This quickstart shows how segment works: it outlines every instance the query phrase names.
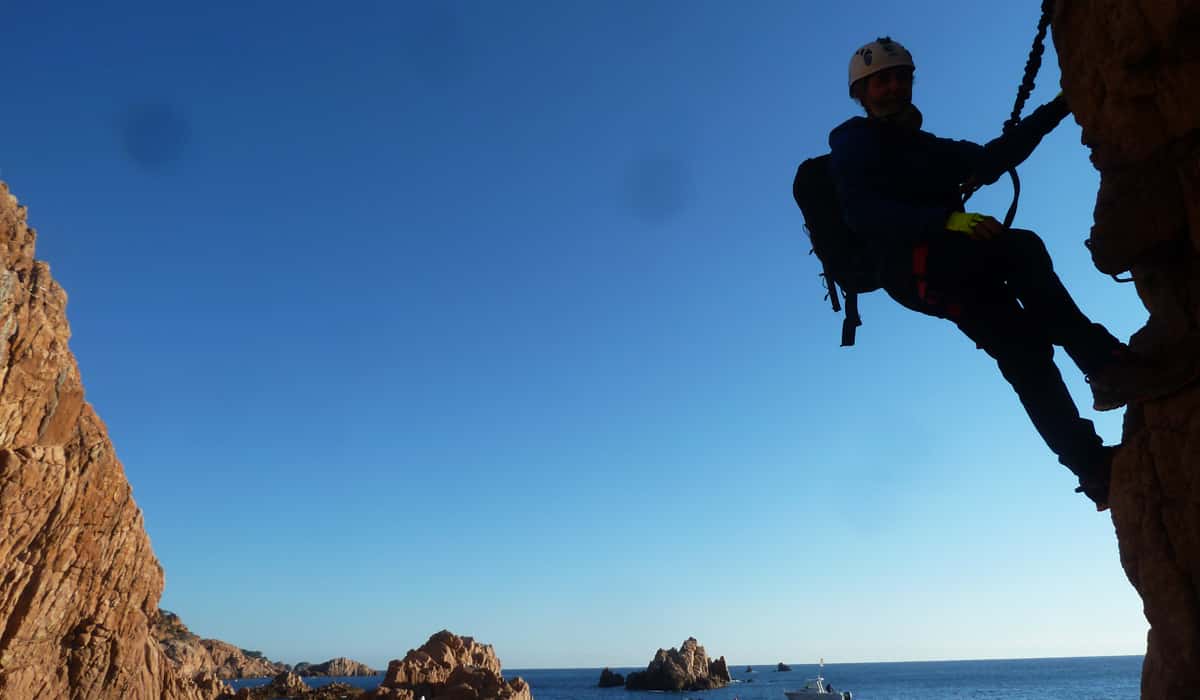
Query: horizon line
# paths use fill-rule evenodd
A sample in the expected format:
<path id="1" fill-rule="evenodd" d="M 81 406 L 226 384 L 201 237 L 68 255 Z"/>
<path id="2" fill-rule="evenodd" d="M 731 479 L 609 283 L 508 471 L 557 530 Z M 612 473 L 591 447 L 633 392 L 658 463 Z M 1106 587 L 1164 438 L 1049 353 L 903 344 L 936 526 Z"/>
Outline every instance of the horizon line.
<path id="1" fill-rule="evenodd" d="M 1073 656 L 1019 657 L 999 657 L 948 659 L 922 659 L 825 662 L 825 665 L 861 665 L 907 663 L 935 663 L 1009 661 L 1038 661 L 1059 660 L 1145 657 L 1141 654 L 1108 654 Z M 596 666 L 528 667 L 524 666 L 508 668 L 502 665 L 502 671 L 568 671 L 575 670 L 582 671 L 601 670 L 605 668 L 614 669 L 637 669 L 644 668 L 646 664 L 630 665 L 610 665 Z M 726 664 L 730 669 L 747 666 L 771 667 L 783 663 L 793 667 L 814 665 L 810 662 L 770 662 L 761 664 L 753 663 L 732 663 L 727 660 Z"/>

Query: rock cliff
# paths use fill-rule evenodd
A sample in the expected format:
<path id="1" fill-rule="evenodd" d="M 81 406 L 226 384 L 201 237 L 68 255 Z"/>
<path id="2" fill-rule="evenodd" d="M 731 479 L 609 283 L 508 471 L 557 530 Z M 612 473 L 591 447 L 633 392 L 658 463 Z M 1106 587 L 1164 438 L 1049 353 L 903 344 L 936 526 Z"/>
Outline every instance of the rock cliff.
<path id="1" fill-rule="evenodd" d="M 1195 352 L 1194 338 L 1200 325 L 1200 87 L 1200 3 L 1141 0 L 1058 0 L 1053 19 L 1053 36 L 1061 64 L 1063 88 L 1101 176 L 1091 243 L 1095 265 L 1106 274 L 1130 270 L 1139 296 L 1149 313 L 1145 326 L 1130 339 L 1133 349 L 1156 356 Z M 1200 471 L 1200 386 L 1193 385 L 1175 394 L 1126 410 L 1122 447 L 1115 460 L 1110 500 L 1123 568 L 1144 601 L 1144 611 L 1151 626 L 1142 677 L 1143 699 L 1200 698 Z"/>
<path id="2" fill-rule="evenodd" d="M 628 690 L 664 690 L 669 691 L 692 690 L 703 690 L 723 687 L 732 681 L 724 657 L 714 660 L 708 658 L 703 646 L 699 645 L 695 638 L 689 638 L 683 642 L 678 650 L 674 648 L 669 650 L 659 649 L 645 671 L 633 672 L 627 676 L 625 685 Z"/>
<path id="3" fill-rule="evenodd" d="M 208 677 L 198 684 L 175 668 L 149 633 L 164 581 L 129 485 L 101 420 L 86 402 L 77 364 L 68 347 L 70 332 L 65 313 L 67 295 L 51 276 L 48 264 L 34 259 L 35 231 L 27 226 L 27 212 L 0 182 L 0 582 L 0 697 L 12 700 L 40 698 L 187 699 L 211 699 L 224 689 Z"/>
<path id="4" fill-rule="evenodd" d="M 478 644 L 470 637 L 460 637 L 444 630 L 433 635 L 421 648 L 409 651 L 403 660 L 394 660 L 389 663 L 385 679 L 378 689 L 366 697 L 378 700 L 413 700 L 420 697 L 436 697 L 440 700 L 533 700 L 529 685 L 520 676 L 506 682 L 501 673 L 501 665 L 491 646 Z"/>

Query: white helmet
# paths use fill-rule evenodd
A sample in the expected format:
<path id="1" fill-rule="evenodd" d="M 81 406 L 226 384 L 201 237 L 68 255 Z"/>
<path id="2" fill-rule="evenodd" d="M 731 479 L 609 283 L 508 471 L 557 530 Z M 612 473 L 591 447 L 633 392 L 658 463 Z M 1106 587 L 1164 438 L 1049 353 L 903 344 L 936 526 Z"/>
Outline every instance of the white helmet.
<path id="1" fill-rule="evenodd" d="M 897 42 L 893 41 L 890 37 L 881 37 L 857 50 L 852 57 L 849 66 L 849 86 L 852 87 L 854 83 L 875 73 L 898 66 L 905 66 L 916 69 L 910 52 Z"/>

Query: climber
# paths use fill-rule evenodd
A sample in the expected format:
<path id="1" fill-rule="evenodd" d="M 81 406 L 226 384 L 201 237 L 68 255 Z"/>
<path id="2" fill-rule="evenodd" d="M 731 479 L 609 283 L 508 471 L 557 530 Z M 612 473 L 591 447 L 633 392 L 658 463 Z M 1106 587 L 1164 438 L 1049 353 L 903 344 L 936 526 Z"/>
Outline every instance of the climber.
<path id="1" fill-rule="evenodd" d="M 1121 394 L 1122 372 L 1134 362 L 1128 348 L 1080 311 L 1055 273 L 1043 241 L 1032 231 L 1006 228 L 991 216 L 963 211 L 960 194 L 968 187 L 992 182 L 1024 160 L 1070 111 L 1061 95 L 1034 111 L 1011 131 L 985 145 L 941 138 L 920 129 L 923 116 L 911 100 L 915 66 L 910 52 L 887 36 L 856 50 L 849 65 L 849 92 L 867 114 L 844 122 L 830 133 L 831 167 L 845 222 L 863 241 L 885 291 L 900 304 L 921 313 L 947 319 L 998 362 L 1001 373 L 1013 387 L 1037 430 L 1061 463 L 1079 477 L 1079 490 L 1105 511 L 1114 448 L 1104 446 L 1091 421 L 1081 418 L 1053 360 L 1053 345 L 1061 346 L 1089 379 L 1098 411 L 1118 408 L 1129 399 Z"/>

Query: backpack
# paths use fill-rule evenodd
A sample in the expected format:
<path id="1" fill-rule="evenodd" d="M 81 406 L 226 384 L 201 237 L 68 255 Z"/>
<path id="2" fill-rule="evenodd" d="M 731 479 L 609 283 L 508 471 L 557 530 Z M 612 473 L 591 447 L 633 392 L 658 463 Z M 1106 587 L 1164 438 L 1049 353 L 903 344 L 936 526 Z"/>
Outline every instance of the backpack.
<path id="1" fill-rule="evenodd" d="M 820 261 L 829 299 L 834 312 L 841 311 L 838 295 L 839 286 L 845 298 L 845 318 L 843 322 L 841 346 L 854 346 L 857 327 L 862 324 L 858 311 L 857 295 L 881 288 L 879 271 L 859 238 L 844 222 L 830 167 L 830 154 L 804 160 L 798 168 L 793 184 L 793 196 L 803 215 L 812 250 Z"/>

